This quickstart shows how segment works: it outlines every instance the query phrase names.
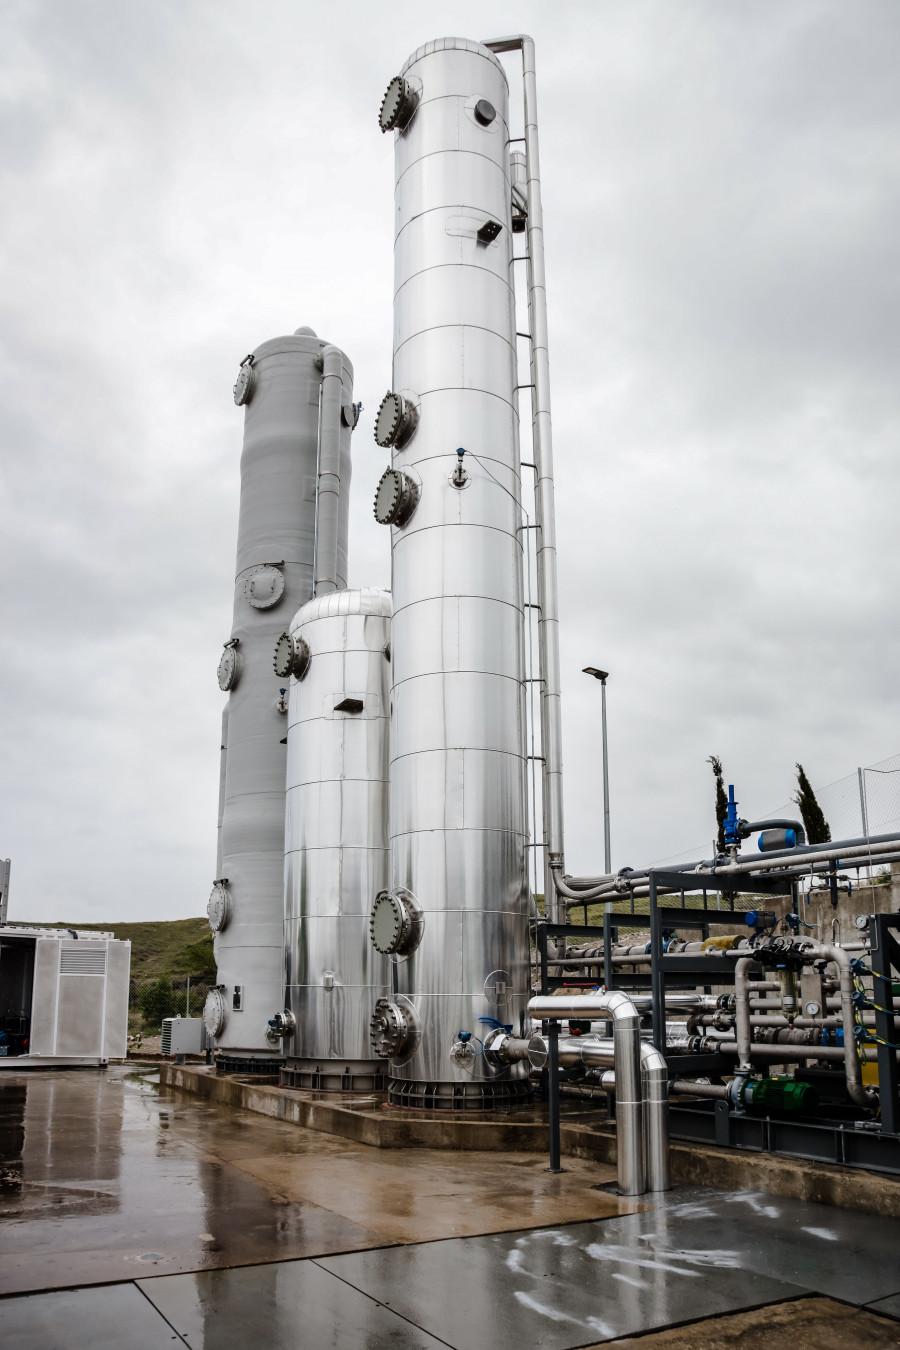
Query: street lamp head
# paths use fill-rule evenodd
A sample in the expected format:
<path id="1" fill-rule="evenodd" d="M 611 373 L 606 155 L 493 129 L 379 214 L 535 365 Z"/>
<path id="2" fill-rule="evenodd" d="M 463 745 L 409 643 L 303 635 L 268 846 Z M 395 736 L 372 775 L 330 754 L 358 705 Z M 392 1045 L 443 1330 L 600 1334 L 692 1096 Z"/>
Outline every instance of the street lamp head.
<path id="1" fill-rule="evenodd" d="M 583 672 L 605 683 L 609 673 L 593 667 L 583 668 Z"/>

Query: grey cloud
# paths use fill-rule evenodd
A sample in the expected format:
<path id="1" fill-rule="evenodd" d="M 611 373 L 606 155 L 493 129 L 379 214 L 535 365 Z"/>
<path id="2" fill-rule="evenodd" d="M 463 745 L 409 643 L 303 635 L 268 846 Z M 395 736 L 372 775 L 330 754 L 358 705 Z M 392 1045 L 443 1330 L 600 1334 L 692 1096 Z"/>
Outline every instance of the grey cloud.
<path id="1" fill-rule="evenodd" d="M 711 832 L 710 751 L 720 753 L 749 811 L 785 801 L 798 757 L 818 783 L 897 750 L 896 517 L 900 399 L 897 390 L 898 89 L 893 64 L 900 22 L 892 2 L 630 3 L 477 5 L 466 0 L 453 12 L 453 29 L 474 37 L 529 28 L 538 44 L 559 520 L 569 865 L 594 871 L 602 861 L 598 689 L 579 672 L 590 661 L 609 667 L 614 862 L 641 862 L 689 848 Z M 365 409 L 354 447 L 351 584 L 388 583 L 387 540 L 371 518 L 371 497 L 384 460 L 371 438 L 372 418 L 390 377 L 392 150 L 374 123 L 383 88 L 410 50 L 447 27 L 445 7 L 404 0 L 386 14 L 361 4 L 244 6 L 233 0 L 145 5 L 59 0 L 7 6 L 2 81 L 0 344 L 5 659 L 0 672 L 5 728 L 0 803 L 0 854 L 14 856 L 13 912 L 22 917 L 118 918 L 202 913 L 213 868 L 220 706 L 214 668 L 229 622 L 241 429 L 229 392 L 238 359 L 265 338 L 307 322 L 348 349 Z"/>

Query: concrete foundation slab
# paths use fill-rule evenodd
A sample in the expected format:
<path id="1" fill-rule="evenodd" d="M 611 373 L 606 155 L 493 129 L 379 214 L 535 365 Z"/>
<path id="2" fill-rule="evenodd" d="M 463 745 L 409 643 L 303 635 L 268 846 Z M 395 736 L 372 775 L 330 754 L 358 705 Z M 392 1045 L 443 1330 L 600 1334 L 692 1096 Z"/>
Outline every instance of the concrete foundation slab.
<path id="1" fill-rule="evenodd" d="M 544 1158 L 548 1147 L 547 1111 L 542 1104 L 505 1113 L 459 1114 L 404 1111 L 386 1107 L 383 1094 L 357 1098 L 352 1095 L 303 1092 L 220 1075 L 204 1067 L 164 1064 L 159 1072 L 164 1086 L 377 1148 L 532 1152 Z M 721 1148 L 712 1145 L 673 1141 L 670 1152 L 671 1172 L 674 1183 L 715 1186 L 727 1190 L 744 1190 L 748 1185 L 777 1196 L 900 1218 L 900 1177 L 800 1159 Z M 595 1109 L 588 1111 L 575 1099 L 563 1102 L 561 1144 L 564 1157 L 615 1166 L 615 1126 Z"/>
<path id="2" fill-rule="evenodd" d="M 141 1281 L 139 1287 L 189 1346 L 212 1350 L 254 1350 L 296 1350 L 300 1348 L 338 1350 L 441 1350 L 447 1342 L 435 1338 L 309 1260 Z"/>
<path id="3" fill-rule="evenodd" d="M 164 1318 L 143 1296 L 133 1283 L 125 1283 L 97 1289 L 83 1288 L 0 1300 L 0 1344 L 12 1350 L 72 1350 L 89 1346 L 93 1350 L 120 1350 L 124 1344 L 131 1350 L 172 1350 L 173 1345 L 183 1345 Z"/>

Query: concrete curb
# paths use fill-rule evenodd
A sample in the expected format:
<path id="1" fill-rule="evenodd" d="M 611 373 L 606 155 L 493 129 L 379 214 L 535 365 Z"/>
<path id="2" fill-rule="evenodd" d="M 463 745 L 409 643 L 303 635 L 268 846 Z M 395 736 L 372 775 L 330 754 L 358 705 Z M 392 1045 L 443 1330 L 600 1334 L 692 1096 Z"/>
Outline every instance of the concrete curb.
<path id="1" fill-rule="evenodd" d="M 223 1075 L 207 1068 L 163 1063 L 160 1069 L 161 1086 L 195 1094 L 224 1106 L 253 1111 L 290 1123 L 377 1148 L 419 1148 L 460 1151 L 546 1152 L 547 1146 L 546 1122 L 455 1118 L 411 1118 L 404 1112 L 360 1110 L 308 1096 L 293 1090 Z M 759 1190 L 774 1195 L 900 1219 L 900 1177 L 793 1158 L 673 1141 L 670 1150 L 672 1180 L 677 1183 L 711 1186 L 732 1191 Z M 613 1122 L 584 1123 L 562 1120 L 561 1144 L 564 1155 L 614 1165 L 616 1145 Z"/>

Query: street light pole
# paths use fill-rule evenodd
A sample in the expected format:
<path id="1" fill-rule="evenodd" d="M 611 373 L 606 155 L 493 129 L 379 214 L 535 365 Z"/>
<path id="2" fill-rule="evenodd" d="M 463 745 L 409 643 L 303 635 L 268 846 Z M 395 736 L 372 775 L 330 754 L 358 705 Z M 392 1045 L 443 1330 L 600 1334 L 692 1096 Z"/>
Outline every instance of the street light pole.
<path id="1" fill-rule="evenodd" d="M 606 683 L 609 673 L 592 667 L 586 667 L 583 672 L 599 680 L 601 684 L 602 759 L 603 790 L 604 796 L 604 865 L 607 876 L 611 873 L 611 851 L 608 758 L 606 691 Z"/>

